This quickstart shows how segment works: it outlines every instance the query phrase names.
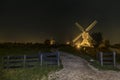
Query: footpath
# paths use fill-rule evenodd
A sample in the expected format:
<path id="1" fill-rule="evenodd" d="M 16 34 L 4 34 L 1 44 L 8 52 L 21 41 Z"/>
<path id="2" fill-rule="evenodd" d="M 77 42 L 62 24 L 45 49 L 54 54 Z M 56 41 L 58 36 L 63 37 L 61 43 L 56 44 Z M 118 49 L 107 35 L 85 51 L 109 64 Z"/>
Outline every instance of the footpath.
<path id="1" fill-rule="evenodd" d="M 74 56 L 70 54 L 66 53 L 61 53 L 61 58 L 63 66 L 63 69 L 59 70 L 61 71 L 55 72 L 54 73 L 52 72 L 50 73 L 48 77 L 48 80 L 120 80 L 120 72 L 112 71 L 100 71 L 96 69 L 89 66 L 88 62 L 87 62 L 83 59 L 77 56 Z"/>

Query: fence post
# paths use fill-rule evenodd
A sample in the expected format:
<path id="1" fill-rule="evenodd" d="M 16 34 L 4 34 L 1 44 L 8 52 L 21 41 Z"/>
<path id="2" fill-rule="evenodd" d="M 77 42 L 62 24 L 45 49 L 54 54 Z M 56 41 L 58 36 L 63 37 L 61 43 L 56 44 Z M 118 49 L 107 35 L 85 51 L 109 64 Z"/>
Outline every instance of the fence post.
<path id="1" fill-rule="evenodd" d="M 40 54 L 40 64 L 42 67 L 43 61 L 43 54 Z"/>
<path id="2" fill-rule="evenodd" d="M 26 55 L 24 55 L 23 64 L 24 69 L 25 68 L 26 62 Z"/>
<path id="3" fill-rule="evenodd" d="M 4 57 L 0 57 L 2 58 L 2 68 L 4 68 Z"/>
<path id="4" fill-rule="evenodd" d="M 116 65 L 116 52 L 113 52 L 113 64 L 115 68 Z"/>
<path id="5" fill-rule="evenodd" d="M 60 54 L 57 50 L 57 61 L 59 67 L 60 65 Z"/>
<path id="6" fill-rule="evenodd" d="M 102 67 L 103 65 L 103 54 L 104 53 L 100 52 L 100 61 Z"/>
<path id="7" fill-rule="evenodd" d="M 7 56 L 7 69 L 9 69 L 9 60 L 10 56 Z"/>

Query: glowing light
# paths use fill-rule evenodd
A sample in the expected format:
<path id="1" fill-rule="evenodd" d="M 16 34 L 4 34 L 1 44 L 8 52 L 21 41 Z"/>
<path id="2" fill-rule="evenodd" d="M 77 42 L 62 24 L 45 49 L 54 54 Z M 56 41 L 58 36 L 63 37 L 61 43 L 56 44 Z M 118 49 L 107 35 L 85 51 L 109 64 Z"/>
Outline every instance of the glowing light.
<path id="1" fill-rule="evenodd" d="M 53 40 L 50 40 L 50 45 L 51 45 L 55 44 L 55 40 L 51 39 Z"/>
<path id="2" fill-rule="evenodd" d="M 69 40 L 68 42 L 66 42 L 67 45 L 71 45 L 70 44 Z"/>
<path id="3" fill-rule="evenodd" d="M 75 46 L 79 49 L 80 47 L 80 45 Z"/>
<path id="4" fill-rule="evenodd" d="M 76 45 L 78 49 L 79 48 L 83 46 L 84 47 L 93 47 L 91 42 L 90 37 L 88 32 L 84 31 L 81 35 L 83 40 L 82 41 L 82 42 L 79 41 L 75 43 L 75 47 Z"/>

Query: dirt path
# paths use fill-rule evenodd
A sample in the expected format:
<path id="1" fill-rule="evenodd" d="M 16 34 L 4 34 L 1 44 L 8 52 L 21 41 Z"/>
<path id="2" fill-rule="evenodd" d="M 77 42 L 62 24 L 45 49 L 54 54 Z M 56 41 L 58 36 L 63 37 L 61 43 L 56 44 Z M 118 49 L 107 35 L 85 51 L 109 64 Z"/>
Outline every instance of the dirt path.
<path id="1" fill-rule="evenodd" d="M 90 67 L 86 61 L 79 57 L 71 55 L 66 53 L 62 53 L 61 56 L 62 63 L 64 68 L 61 70 L 57 72 L 53 73 L 52 72 L 49 76 L 49 80 L 120 80 L 120 72 L 110 71 L 99 71 Z"/>

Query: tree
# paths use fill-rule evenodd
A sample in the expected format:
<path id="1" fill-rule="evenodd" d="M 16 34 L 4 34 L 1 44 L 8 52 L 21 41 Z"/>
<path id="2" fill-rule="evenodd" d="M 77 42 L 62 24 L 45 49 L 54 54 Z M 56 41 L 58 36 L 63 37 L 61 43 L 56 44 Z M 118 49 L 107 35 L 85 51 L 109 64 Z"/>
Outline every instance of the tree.
<path id="1" fill-rule="evenodd" d="M 95 32 L 91 34 L 92 39 L 93 37 L 94 43 L 94 47 L 98 47 L 102 42 L 103 41 L 103 37 L 101 32 Z"/>
<path id="2" fill-rule="evenodd" d="M 110 41 L 109 40 L 105 40 L 104 43 L 106 47 L 110 47 Z"/>
<path id="3" fill-rule="evenodd" d="M 50 40 L 48 39 L 47 38 L 44 42 L 45 45 L 50 45 Z"/>

